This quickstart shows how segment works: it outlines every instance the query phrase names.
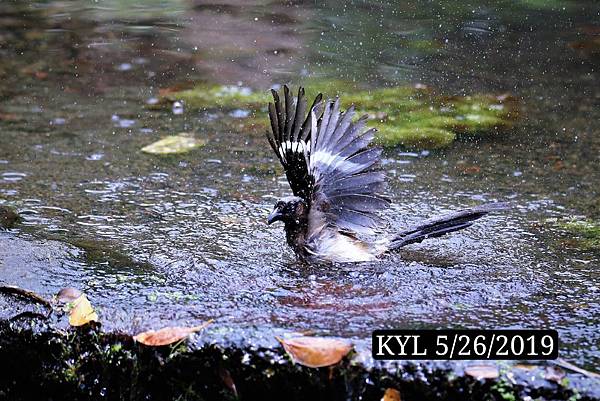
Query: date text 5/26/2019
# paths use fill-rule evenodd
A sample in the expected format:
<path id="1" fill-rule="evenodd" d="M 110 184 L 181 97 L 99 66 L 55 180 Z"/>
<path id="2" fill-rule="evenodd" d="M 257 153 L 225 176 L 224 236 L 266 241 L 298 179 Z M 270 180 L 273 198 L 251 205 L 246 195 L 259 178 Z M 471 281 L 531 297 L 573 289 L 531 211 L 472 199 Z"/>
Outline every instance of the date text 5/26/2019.
<path id="1" fill-rule="evenodd" d="M 452 360 L 549 360 L 558 358 L 558 350 L 559 342 L 557 330 L 375 330 L 372 335 L 372 354 L 374 359 L 381 360 Z"/>

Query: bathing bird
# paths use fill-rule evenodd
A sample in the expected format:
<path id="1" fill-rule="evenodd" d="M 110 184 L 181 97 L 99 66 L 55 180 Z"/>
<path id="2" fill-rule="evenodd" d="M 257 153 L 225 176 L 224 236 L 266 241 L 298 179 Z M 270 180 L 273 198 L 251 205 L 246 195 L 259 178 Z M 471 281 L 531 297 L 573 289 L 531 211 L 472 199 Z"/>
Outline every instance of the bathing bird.
<path id="1" fill-rule="evenodd" d="M 429 219 L 386 238 L 371 240 L 385 224 L 381 214 L 391 203 L 383 194 L 385 187 L 385 175 L 380 166 L 381 148 L 372 145 L 376 129 L 366 129 L 367 115 L 354 121 L 355 110 L 352 105 L 344 113 L 340 109 L 340 99 L 323 101 L 323 95 L 319 94 L 308 109 L 304 90 L 301 86 L 296 97 L 291 94 L 288 86 L 283 86 L 283 99 L 276 90 L 271 90 L 274 102 L 268 104 L 271 132 L 267 132 L 267 140 L 283 167 L 293 195 L 278 199 L 266 223 L 283 222 L 288 244 L 302 259 L 337 262 L 354 262 L 373 261 L 387 253 L 407 245 L 443 235 L 469 227 L 476 220 L 494 210 L 503 209 L 506 205 L 498 203 L 480 205 Z"/>

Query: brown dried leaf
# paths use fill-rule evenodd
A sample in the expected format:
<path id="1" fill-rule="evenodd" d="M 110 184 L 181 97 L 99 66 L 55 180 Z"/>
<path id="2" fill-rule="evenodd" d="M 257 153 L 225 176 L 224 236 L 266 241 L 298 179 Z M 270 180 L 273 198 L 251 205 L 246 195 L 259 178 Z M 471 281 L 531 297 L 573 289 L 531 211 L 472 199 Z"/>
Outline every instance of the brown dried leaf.
<path id="1" fill-rule="evenodd" d="M 560 382 L 566 375 L 564 371 L 564 370 L 557 366 L 547 366 L 544 373 L 544 378 L 547 380 L 551 381 Z"/>
<path id="2" fill-rule="evenodd" d="M 19 120 L 19 116 L 17 114 L 11 113 L 1 113 L 0 111 L 0 121 L 17 121 Z"/>
<path id="3" fill-rule="evenodd" d="M 82 294 L 72 302 L 72 306 L 69 312 L 69 324 L 72 326 L 81 326 L 89 323 L 92 321 L 98 321 L 98 316 L 95 311 L 90 302 L 85 295 L 86 294 Z"/>
<path id="4" fill-rule="evenodd" d="M 292 358 L 295 362 L 305 366 L 315 368 L 328 366 L 336 364 L 345 356 L 348 354 L 353 347 L 348 341 L 330 338 L 310 337 L 299 337 L 287 339 L 283 339 L 276 337 L 286 351 Z"/>
<path id="5" fill-rule="evenodd" d="M 192 89 L 195 85 L 191 82 L 184 82 L 177 84 L 170 87 L 160 88 L 158 94 L 162 97 L 166 96 L 183 91 L 188 89 Z"/>
<path id="6" fill-rule="evenodd" d="M 61 303 L 66 303 L 73 302 L 83 294 L 81 291 L 75 288 L 69 287 L 67 287 L 62 289 L 58 292 L 56 296 L 56 300 Z"/>
<path id="7" fill-rule="evenodd" d="M 387 388 L 381 400 L 382 401 L 401 401 L 401 396 L 399 391 L 393 388 Z"/>
<path id="8" fill-rule="evenodd" d="M 491 365 L 472 365 L 465 368 L 465 374 L 473 377 L 477 379 L 494 379 L 499 377 L 499 371 L 497 366 Z"/>
<path id="9" fill-rule="evenodd" d="M 181 340 L 187 337 L 191 334 L 202 330 L 213 322 L 210 320 L 200 325 L 193 327 L 166 327 L 156 331 L 152 330 L 140 333 L 133 337 L 134 340 L 148 346 L 162 346 L 172 344 Z"/>
<path id="10" fill-rule="evenodd" d="M 481 172 L 481 168 L 479 166 L 473 165 L 469 165 L 471 166 L 466 166 L 462 168 L 462 173 L 469 175 L 472 175 L 477 174 Z"/>
<path id="11" fill-rule="evenodd" d="M 221 378 L 224 384 L 232 393 L 235 397 L 236 398 L 238 398 L 238 394 L 235 383 L 230 373 L 227 369 L 223 368 L 219 368 L 219 375 Z"/>
<path id="12" fill-rule="evenodd" d="M 564 369 L 570 370 L 584 375 L 587 377 L 593 378 L 600 379 L 600 374 L 595 372 L 585 370 L 561 358 L 559 358 L 553 363 L 560 367 Z"/>
<path id="13" fill-rule="evenodd" d="M 513 366 L 516 369 L 520 369 L 524 370 L 529 371 L 536 369 L 537 367 L 536 365 L 526 364 L 517 364 Z"/>

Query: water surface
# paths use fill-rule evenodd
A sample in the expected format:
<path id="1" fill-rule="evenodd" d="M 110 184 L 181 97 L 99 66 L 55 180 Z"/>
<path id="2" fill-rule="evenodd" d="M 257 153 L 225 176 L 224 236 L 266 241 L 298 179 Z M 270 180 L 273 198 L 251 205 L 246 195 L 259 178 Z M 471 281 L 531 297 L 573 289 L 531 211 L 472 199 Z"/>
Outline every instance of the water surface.
<path id="1" fill-rule="evenodd" d="M 599 8 L 593 1 L 432 2 L 293 4 L 231 1 L 215 5 L 200 2 L 155 0 L 140 6 L 130 1 L 13 3 L 0 5 L 0 203 L 16 207 L 26 219 L 21 227 L 0 236 L 0 244 L 10 256 L 15 236 L 35 244 L 47 238 L 74 244 L 54 259 L 48 254 L 35 257 L 40 263 L 23 264 L 6 256 L 0 267 L 0 279 L 49 295 L 66 286 L 81 287 L 99 308 L 104 327 L 134 331 L 173 323 L 186 324 L 210 318 L 234 330 L 311 330 L 317 333 L 366 338 L 374 328 L 465 327 L 489 328 L 542 327 L 558 329 L 563 343 L 561 356 L 588 367 L 600 363 L 599 254 L 572 246 L 567 235 L 546 222 L 571 216 L 600 219 L 600 97 L 598 52 L 575 44 L 597 41 Z M 174 112 L 149 110 L 145 104 L 163 88 L 199 81 L 241 85 L 260 91 L 284 82 L 296 85 L 314 77 L 352 79 L 374 88 L 398 84 L 425 84 L 442 94 L 509 93 L 521 101 L 521 119 L 510 132 L 471 141 L 460 141 L 440 152 L 387 151 L 383 163 L 389 177 L 389 196 L 395 203 L 388 213 L 390 233 L 435 214 L 490 201 L 511 201 L 514 209 L 488 217 L 466 231 L 410 247 L 377 263 L 335 266 L 302 264 L 285 245 L 282 227 L 266 225 L 265 219 L 275 199 L 290 190 L 260 131 L 246 129 L 241 114 L 218 110 Z M 140 153 L 140 148 L 166 135 L 189 131 L 208 142 L 203 149 L 179 157 L 161 158 Z"/>

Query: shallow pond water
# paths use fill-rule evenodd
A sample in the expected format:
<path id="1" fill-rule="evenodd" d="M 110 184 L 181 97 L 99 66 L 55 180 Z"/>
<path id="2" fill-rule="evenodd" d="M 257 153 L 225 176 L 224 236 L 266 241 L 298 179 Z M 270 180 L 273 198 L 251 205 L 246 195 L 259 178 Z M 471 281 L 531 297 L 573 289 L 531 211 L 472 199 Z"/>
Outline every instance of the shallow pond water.
<path id="1" fill-rule="evenodd" d="M 462 327 L 493 328 L 535 327 L 559 329 L 563 357 L 589 367 L 600 363 L 600 252 L 580 248 L 551 219 L 600 218 L 600 75 L 598 7 L 594 2 L 550 1 L 438 2 L 329 4 L 321 6 L 228 1 L 217 5 L 181 0 L 145 2 L 145 6 L 113 0 L 94 6 L 86 1 L 0 5 L 0 204 L 17 208 L 25 220 L 18 228 L 0 236 L 0 280 L 51 295 L 66 285 L 82 288 L 99 308 L 105 328 L 131 331 L 213 318 L 234 330 L 304 330 L 365 339 L 375 328 Z M 146 105 L 163 90 L 202 80 L 263 90 L 280 83 L 300 84 L 314 78 L 356 80 L 374 88 L 396 84 L 425 85 L 442 94 L 509 93 L 520 101 L 520 118 L 510 131 L 473 140 L 461 140 L 441 151 L 386 150 L 383 164 L 389 176 L 389 233 L 435 214 L 490 201 L 511 201 L 513 209 L 485 218 L 468 230 L 413 246 L 376 263 L 337 266 L 302 264 L 285 244 L 282 226 L 266 226 L 266 217 L 276 198 L 290 191 L 260 129 L 248 128 L 246 110 L 156 111 Z M 162 137 L 187 131 L 207 141 L 205 147 L 187 154 L 164 158 L 141 153 L 140 149 Z M 54 255 L 50 251 L 34 257 L 39 263 L 18 263 L 15 236 L 38 245 L 49 239 L 71 244 Z"/>

